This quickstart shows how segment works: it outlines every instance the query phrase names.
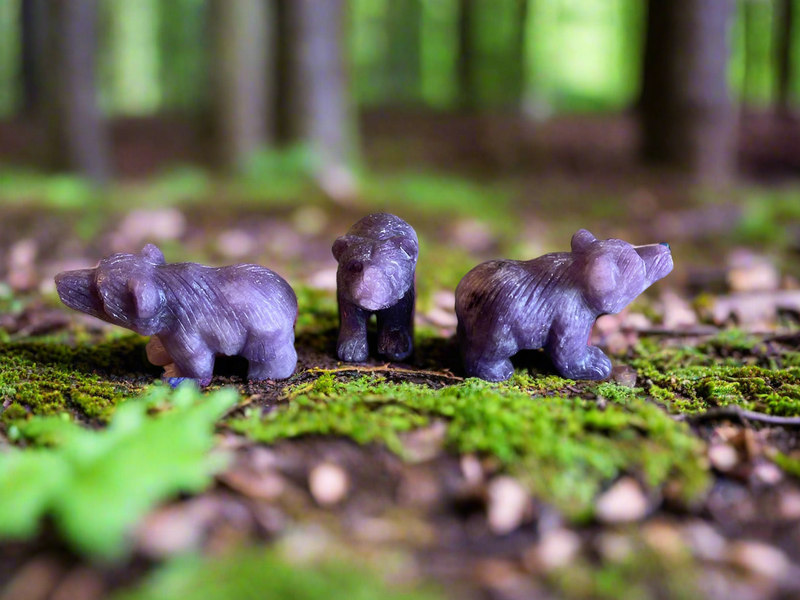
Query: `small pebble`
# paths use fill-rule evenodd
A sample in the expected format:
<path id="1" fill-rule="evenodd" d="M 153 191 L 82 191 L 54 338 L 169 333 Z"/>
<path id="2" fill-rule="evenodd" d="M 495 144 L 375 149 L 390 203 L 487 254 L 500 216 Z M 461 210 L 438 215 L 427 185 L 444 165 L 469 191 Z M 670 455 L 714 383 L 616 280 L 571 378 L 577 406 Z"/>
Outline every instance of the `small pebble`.
<path id="1" fill-rule="evenodd" d="M 465 480 L 469 485 L 476 486 L 482 484 L 484 480 L 484 471 L 480 461 L 474 454 L 466 454 L 461 457 L 460 462 L 461 470 Z"/>
<path id="2" fill-rule="evenodd" d="M 434 305 L 445 310 L 454 311 L 455 307 L 455 295 L 453 291 L 447 290 L 439 290 L 433 294 L 433 301 Z"/>
<path id="3" fill-rule="evenodd" d="M 762 461 L 754 466 L 751 476 L 755 480 L 761 484 L 767 486 L 773 486 L 780 482 L 783 478 L 783 473 L 778 466 L 771 462 Z"/>
<path id="4" fill-rule="evenodd" d="M 334 291 L 337 289 L 337 268 L 331 268 L 318 271 L 310 276 L 307 280 L 307 284 L 312 288 L 321 290 Z"/>
<path id="5" fill-rule="evenodd" d="M 501 476 L 492 480 L 488 487 L 488 520 L 491 531 L 498 535 L 508 534 L 518 528 L 524 520 L 530 504 L 528 493 L 516 479 L 508 476 Z"/>
<path id="6" fill-rule="evenodd" d="M 599 497 L 596 503 L 595 510 L 596 517 L 600 522 L 609 523 L 617 523 L 632 522 L 640 520 L 646 516 L 648 509 L 648 501 L 640 485 L 632 478 L 626 477 L 621 479 Z"/>
<path id="7" fill-rule="evenodd" d="M 547 572 L 566 567 L 570 564 L 581 549 L 582 543 L 580 536 L 571 530 L 561 528 L 545 533 L 538 545 L 527 551 L 523 557 L 523 562 L 527 570 Z"/>
<path id="8" fill-rule="evenodd" d="M 604 560 L 614 563 L 620 563 L 626 561 L 630 556 L 633 551 L 633 545 L 629 536 L 622 534 L 610 532 L 605 532 L 598 536 L 595 543 L 598 553 L 602 556 Z"/>
<path id="9" fill-rule="evenodd" d="M 334 505 L 342 501 L 346 496 L 349 490 L 349 479 L 347 473 L 339 466 L 335 464 L 327 462 L 323 462 L 312 469 L 309 476 L 309 487 L 312 495 L 318 504 L 322 506 L 329 506 Z"/>
<path id="10" fill-rule="evenodd" d="M 115 249 L 130 252 L 132 246 L 137 246 L 146 240 L 158 241 L 178 239 L 183 235 L 186 229 L 186 218 L 180 210 L 173 208 L 162 208 L 160 209 L 140 209 L 132 211 L 126 215 L 119 227 L 117 237 L 115 241 Z"/>
<path id="11" fill-rule="evenodd" d="M 735 448 L 728 444 L 721 443 L 711 444 L 708 450 L 708 458 L 714 468 L 721 472 L 727 472 L 733 469 L 738 464 L 739 460 L 738 454 Z"/>
<path id="12" fill-rule="evenodd" d="M 661 300 L 664 312 L 663 319 L 663 327 L 666 329 L 684 329 L 693 327 L 697 325 L 699 321 L 698 316 L 687 301 L 672 290 L 667 289 L 661 296 Z"/>
<path id="13" fill-rule="evenodd" d="M 793 490 L 787 490 L 781 493 L 779 498 L 778 507 L 779 513 L 782 518 L 788 520 L 796 520 L 800 519 L 800 492 L 792 489 Z"/>
<path id="14" fill-rule="evenodd" d="M 637 382 L 638 374 L 637 370 L 628 365 L 621 365 L 619 366 L 613 367 L 611 375 L 611 380 L 624 387 L 631 388 L 635 388 Z"/>
<path id="15" fill-rule="evenodd" d="M 446 441 L 447 433 L 447 423 L 441 420 L 436 420 L 427 427 L 419 428 L 409 432 L 401 434 L 400 438 L 403 448 L 403 458 L 412 463 L 418 463 L 427 461 L 432 459 L 439 455 L 443 449 Z"/>
<path id="16" fill-rule="evenodd" d="M 301 207 L 294 211 L 291 216 L 291 220 L 295 230 L 304 235 L 309 236 L 314 236 L 320 234 L 327 225 L 329 220 L 326 212 L 321 207 L 310 205 Z"/>
<path id="17" fill-rule="evenodd" d="M 687 546 L 678 528 L 666 522 L 657 520 L 643 524 L 642 531 L 642 537 L 648 545 L 661 555 L 671 558 L 679 558 L 686 554 Z"/>
<path id="18" fill-rule="evenodd" d="M 724 558 L 727 545 L 727 540 L 710 525 L 703 521 L 697 520 L 686 524 L 682 529 L 682 534 L 692 553 L 696 558 L 707 561 L 719 561 Z"/>
<path id="19" fill-rule="evenodd" d="M 438 307 L 434 307 L 425 313 L 425 317 L 433 324 L 440 327 L 455 328 L 458 323 L 455 312 L 449 311 Z"/>
<path id="20" fill-rule="evenodd" d="M 739 568 L 759 576 L 771 579 L 780 579 L 787 573 L 791 565 L 785 554 L 779 549 L 763 543 L 754 541 L 736 541 L 728 549 L 727 556 L 730 563 Z"/>
<path id="21" fill-rule="evenodd" d="M 223 257 L 231 259 L 240 259 L 253 253 L 256 247 L 255 240 L 252 235 L 240 229 L 232 229 L 221 232 L 216 241 L 216 248 Z"/>

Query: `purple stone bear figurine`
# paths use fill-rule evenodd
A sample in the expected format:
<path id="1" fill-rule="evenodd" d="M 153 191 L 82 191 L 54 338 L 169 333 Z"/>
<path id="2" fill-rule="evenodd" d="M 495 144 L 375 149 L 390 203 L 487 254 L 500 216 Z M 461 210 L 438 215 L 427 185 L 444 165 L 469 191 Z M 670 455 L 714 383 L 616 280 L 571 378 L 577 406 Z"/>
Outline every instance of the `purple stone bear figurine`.
<path id="1" fill-rule="evenodd" d="M 456 291 L 456 307 L 459 341 L 467 375 L 491 381 L 507 380 L 514 373 L 510 358 L 520 350 L 544 348 L 559 373 L 569 379 L 601 380 L 610 376 L 612 365 L 608 357 L 599 349 L 588 344 L 593 324 L 599 315 L 618 313 L 651 285 L 671 272 L 673 265 L 670 248 L 667 243 L 633 246 L 619 239 L 598 240 L 586 230 L 579 230 L 571 240 L 572 252 L 548 254 L 529 261 L 495 260 L 479 264 L 461 280 Z"/>
<path id="2" fill-rule="evenodd" d="M 149 243 L 139 254 L 115 254 L 103 259 L 96 268 L 62 272 L 55 277 L 57 290 L 62 302 L 71 308 L 144 335 L 156 336 L 174 365 L 172 373 L 178 377 L 195 379 L 206 386 L 212 377 L 216 354 L 241 356 L 249 360 L 249 379 L 285 379 L 293 374 L 297 360 L 294 344 L 294 327 L 298 310 L 295 293 L 286 281 L 269 269 L 250 264 L 213 268 L 191 263 L 167 264 L 161 251 Z"/>
<path id="3" fill-rule="evenodd" d="M 337 294 L 340 316 L 340 330 L 337 351 L 340 360 L 348 362 L 362 362 L 368 357 L 367 322 L 372 313 L 377 315 L 378 338 L 378 353 L 396 362 L 408 357 L 413 352 L 413 322 L 415 298 L 414 278 L 419 249 L 417 237 L 413 228 L 400 218 L 385 212 L 366 216 L 352 226 L 346 235 L 337 239 L 331 250 L 339 264 L 337 275 Z"/>

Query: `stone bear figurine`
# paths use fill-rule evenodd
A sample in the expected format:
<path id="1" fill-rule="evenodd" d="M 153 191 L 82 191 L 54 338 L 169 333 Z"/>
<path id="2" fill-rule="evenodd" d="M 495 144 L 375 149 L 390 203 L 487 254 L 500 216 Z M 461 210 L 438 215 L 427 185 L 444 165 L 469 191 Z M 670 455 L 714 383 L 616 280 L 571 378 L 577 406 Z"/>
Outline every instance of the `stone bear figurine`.
<path id="1" fill-rule="evenodd" d="M 62 272 L 54 278 L 61 301 L 71 308 L 144 335 L 156 336 L 169 358 L 174 365 L 171 375 L 195 379 L 206 386 L 212 377 L 216 354 L 241 356 L 249 360 L 249 379 L 285 379 L 293 374 L 297 360 L 294 344 L 294 326 L 298 311 L 295 293 L 286 281 L 269 269 L 250 264 L 213 268 L 193 263 L 166 264 L 164 256 L 156 246 L 149 244 L 138 254 L 115 254 L 101 260 L 96 268 Z"/>
<path id="2" fill-rule="evenodd" d="M 333 245 L 332 252 L 339 264 L 337 274 L 337 295 L 340 317 L 340 328 L 337 351 L 340 360 L 348 362 L 362 362 L 368 357 L 367 322 L 373 312 L 377 317 L 378 339 L 378 353 L 391 360 L 399 361 L 408 357 L 413 351 L 413 322 L 415 299 L 415 270 L 419 249 L 416 233 L 408 223 L 391 214 L 379 213 L 365 217 L 352 226 L 345 236 L 339 237 Z"/>
<path id="3" fill-rule="evenodd" d="M 597 240 L 590 232 L 581 229 L 572 237 L 571 252 L 548 254 L 529 261 L 495 260 L 479 264 L 461 280 L 456 291 L 456 311 L 458 319 L 458 335 L 466 374 L 491 381 L 507 380 L 514 373 L 510 358 L 520 350 L 544 348 L 559 373 L 569 379 L 601 380 L 610 376 L 612 365 L 608 357 L 599 349 L 588 345 L 593 324 L 599 315 L 618 313 L 651 285 L 671 272 L 673 265 L 670 248 L 667 243 L 633 246 L 619 239 Z"/>

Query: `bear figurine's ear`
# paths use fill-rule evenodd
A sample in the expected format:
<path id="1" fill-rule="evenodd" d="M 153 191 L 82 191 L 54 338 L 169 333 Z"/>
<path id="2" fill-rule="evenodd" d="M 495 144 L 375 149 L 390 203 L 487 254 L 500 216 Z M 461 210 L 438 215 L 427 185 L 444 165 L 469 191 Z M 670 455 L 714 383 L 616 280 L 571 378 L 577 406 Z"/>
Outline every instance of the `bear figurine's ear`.
<path id="1" fill-rule="evenodd" d="M 611 255 L 601 254 L 591 258 L 586 264 L 585 278 L 586 284 L 586 291 L 590 304 L 596 307 L 603 307 L 611 305 L 616 295 L 620 271 L 618 263 Z"/>
<path id="2" fill-rule="evenodd" d="M 153 282 L 143 278 L 135 277 L 128 280 L 127 286 L 133 302 L 135 318 L 140 319 L 148 319 L 154 317 L 159 312 L 162 302 L 161 292 Z"/>
<path id="3" fill-rule="evenodd" d="M 165 257 L 159 248 L 152 244 L 147 244 L 140 253 L 143 258 L 148 262 L 155 265 L 165 265 L 166 263 Z"/>
<path id="4" fill-rule="evenodd" d="M 348 248 L 349 241 L 346 235 L 341 237 L 337 238 L 332 247 L 332 252 L 335 259 L 339 261 L 341 257 Z"/>
<path id="5" fill-rule="evenodd" d="M 571 242 L 571 248 L 573 252 L 582 251 L 586 249 L 597 240 L 587 229 L 581 229 L 573 235 Z"/>
<path id="6" fill-rule="evenodd" d="M 418 258 L 419 250 L 417 241 L 411 238 L 404 236 L 396 236 L 388 240 L 388 241 L 404 252 L 409 259 L 415 260 Z"/>

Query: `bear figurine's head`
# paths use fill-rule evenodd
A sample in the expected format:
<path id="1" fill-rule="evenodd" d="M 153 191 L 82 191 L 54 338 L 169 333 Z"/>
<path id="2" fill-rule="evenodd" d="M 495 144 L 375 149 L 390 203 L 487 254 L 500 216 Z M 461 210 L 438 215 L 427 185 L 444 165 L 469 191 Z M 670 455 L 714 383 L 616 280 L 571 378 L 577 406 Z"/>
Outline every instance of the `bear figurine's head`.
<path id="1" fill-rule="evenodd" d="M 414 273 L 419 251 L 417 238 L 406 235 L 400 235 L 381 240 L 377 240 L 351 235 L 345 235 L 337 239 L 332 248 L 333 254 L 339 264 L 337 275 L 337 286 L 340 294 L 360 308 L 372 312 L 385 309 L 397 303 L 408 291 L 414 282 Z"/>
<path id="2" fill-rule="evenodd" d="M 155 245 L 148 244 L 139 254 L 115 254 L 101 260 L 96 268 L 61 272 L 55 278 L 56 288 L 62 302 L 71 308 L 113 324 L 132 330 L 142 335 L 153 335 L 162 329 L 166 315 L 165 296 L 156 276 L 156 267 L 166 264 L 163 254 Z"/>
<path id="3" fill-rule="evenodd" d="M 618 313 L 651 285 L 669 274 L 673 268 L 671 251 L 668 243 L 659 243 L 641 246 L 634 246 L 619 239 L 598 240 L 587 230 L 581 229 L 572 238 L 571 244 L 576 276 L 584 298 L 590 309 L 599 314 L 611 314 Z"/>

